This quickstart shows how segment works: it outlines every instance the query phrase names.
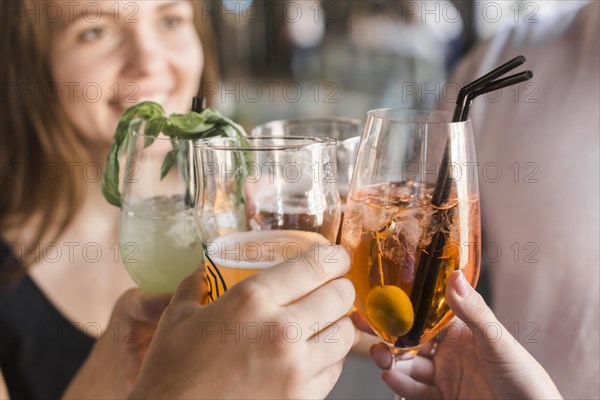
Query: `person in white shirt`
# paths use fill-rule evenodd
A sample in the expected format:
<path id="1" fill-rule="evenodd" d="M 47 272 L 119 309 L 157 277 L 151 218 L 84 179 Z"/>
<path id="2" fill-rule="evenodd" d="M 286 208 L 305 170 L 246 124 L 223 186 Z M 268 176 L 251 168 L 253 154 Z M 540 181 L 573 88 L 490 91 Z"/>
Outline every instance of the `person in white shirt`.
<path id="1" fill-rule="evenodd" d="M 423 351 L 410 372 L 384 371 L 383 379 L 396 393 L 409 397 L 486 397 L 551 398 L 560 397 L 552 381 L 565 398 L 600 399 L 600 279 L 599 235 L 600 31 L 600 2 L 579 3 L 580 7 L 548 17 L 541 15 L 538 22 L 512 28 L 475 48 L 458 67 L 451 81 L 453 86 L 462 86 L 520 54 L 527 57 L 526 68 L 534 72 L 534 80 L 475 101 L 470 112 L 476 139 L 482 210 L 483 252 L 491 277 L 494 316 L 477 294 L 461 301 L 449 282 L 448 302 L 458 316 L 468 322 L 500 321 L 505 327 L 498 343 L 481 340 L 481 332 L 474 328 L 475 339 L 452 343 L 442 339 L 433 355 Z M 372 355 L 380 368 L 389 368 L 391 357 L 383 346 L 372 347 Z M 449 111 L 455 107 L 451 100 L 441 107 Z M 540 363 L 542 369 L 526 350 Z"/>
<path id="2" fill-rule="evenodd" d="M 538 23 L 525 24 L 509 30 L 478 47 L 460 64 L 451 81 L 460 85 L 470 81 L 521 53 L 528 59 L 524 66 L 535 73 L 532 81 L 474 101 L 471 112 L 476 138 L 482 210 L 483 248 L 491 277 L 493 308 L 498 318 L 547 371 L 565 398 L 600 398 L 600 327 L 599 194 L 600 72 L 600 3 L 593 2 L 580 8 L 546 18 L 541 15 Z M 448 102 L 447 110 L 455 106 Z"/>

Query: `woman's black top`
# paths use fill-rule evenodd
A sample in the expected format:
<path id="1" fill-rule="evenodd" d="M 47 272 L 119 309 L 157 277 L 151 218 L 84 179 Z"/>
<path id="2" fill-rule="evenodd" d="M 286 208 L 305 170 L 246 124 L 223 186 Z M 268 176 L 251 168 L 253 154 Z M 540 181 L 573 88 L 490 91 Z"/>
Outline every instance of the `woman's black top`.
<path id="1" fill-rule="evenodd" d="M 51 303 L 31 278 L 23 270 L 7 243 L 0 241 L 0 367 L 6 383 L 11 400 L 20 399 L 59 399 L 69 383 L 88 355 L 94 343 L 94 339 L 68 321 Z"/>

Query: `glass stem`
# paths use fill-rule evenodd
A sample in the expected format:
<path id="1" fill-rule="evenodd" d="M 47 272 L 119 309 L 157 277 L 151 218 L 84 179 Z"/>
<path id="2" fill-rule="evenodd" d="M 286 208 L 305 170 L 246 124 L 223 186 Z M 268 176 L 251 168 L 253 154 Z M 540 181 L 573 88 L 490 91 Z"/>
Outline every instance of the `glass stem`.
<path id="1" fill-rule="evenodd" d="M 393 354 L 393 361 L 391 369 L 398 370 L 408 375 L 410 375 L 411 370 L 413 362 L 415 358 L 415 352 L 409 351 L 402 351 L 396 354 Z"/>
<path id="2" fill-rule="evenodd" d="M 393 359 L 391 369 L 398 371 L 408 376 L 412 375 L 411 374 L 413 365 L 416 354 L 416 350 L 414 351 L 402 351 L 396 354 L 393 354 Z M 402 395 L 394 394 L 394 400 L 403 400 L 405 399 Z"/>

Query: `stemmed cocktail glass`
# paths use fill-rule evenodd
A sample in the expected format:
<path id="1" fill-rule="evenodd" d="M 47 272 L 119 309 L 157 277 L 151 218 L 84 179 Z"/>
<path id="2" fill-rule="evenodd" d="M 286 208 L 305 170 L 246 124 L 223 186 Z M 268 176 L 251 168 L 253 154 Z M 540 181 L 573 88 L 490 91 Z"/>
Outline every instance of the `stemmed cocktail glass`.
<path id="1" fill-rule="evenodd" d="M 389 346 L 397 360 L 412 359 L 421 346 L 437 334 L 453 316 L 445 300 L 446 281 L 452 271 L 461 269 L 473 286 L 478 278 L 481 244 L 479 198 L 475 154 L 471 122 L 451 122 L 451 115 L 447 113 L 388 109 L 369 111 L 363 133 L 342 227 L 342 244 L 352 253 L 352 266 L 349 275 L 357 291 L 355 305 L 359 313 L 367 319 L 372 328 Z M 434 190 L 446 146 L 449 170 L 446 193 L 439 204 L 433 198 L 441 198 Z"/>

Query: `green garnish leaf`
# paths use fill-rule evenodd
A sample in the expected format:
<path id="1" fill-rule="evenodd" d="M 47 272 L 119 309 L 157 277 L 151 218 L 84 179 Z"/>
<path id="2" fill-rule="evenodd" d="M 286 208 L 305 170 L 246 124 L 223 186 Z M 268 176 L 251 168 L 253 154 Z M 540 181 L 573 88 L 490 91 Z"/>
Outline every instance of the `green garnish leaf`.
<path id="1" fill-rule="evenodd" d="M 176 148 L 175 148 L 168 152 L 163 161 L 161 168 L 161 173 L 160 178 L 161 180 L 167 175 L 171 168 L 175 163 L 177 158 L 177 153 L 180 151 Z"/>
<path id="2" fill-rule="evenodd" d="M 166 127 L 168 119 L 165 117 L 160 116 L 151 119 L 147 121 L 144 130 L 144 148 L 150 146 L 164 129 Z"/>
<path id="3" fill-rule="evenodd" d="M 167 117 L 163 108 L 160 104 L 148 101 L 128 108 L 121 116 L 113 139 L 113 143 L 107 159 L 107 163 L 102 182 L 102 192 L 106 200 L 111 204 L 120 207 L 122 203 L 121 195 L 119 191 L 119 176 L 120 170 L 119 159 L 128 147 L 134 132 L 138 132 L 144 121 L 144 147 L 150 146 L 161 133 L 173 139 L 195 139 L 217 136 L 246 137 L 246 133 L 240 125 L 223 116 L 213 108 L 207 108 L 200 113 L 192 112 L 185 114 L 173 114 Z M 172 140 L 173 150 L 168 153 L 161 167 L 161 180 L 166 175 L 174 164 L 184 165 L 187 161 L 178 159 L 184 154 L 176 148 L 176 141 Z M 184 176 L 187 182 L 190 178 L 186 168 L 184 168 Z"/>
<path id="4" fill-rule="evenodd" d="M 203 133 L 213 128 L 214 124 L 207 124 L 206 119 L 202 114 L 191 112 L 187 114 L 172 114 L 169 119 L 169 124 L 165 130 L 165 134 L 169 136 L 176 136 Z"/>

